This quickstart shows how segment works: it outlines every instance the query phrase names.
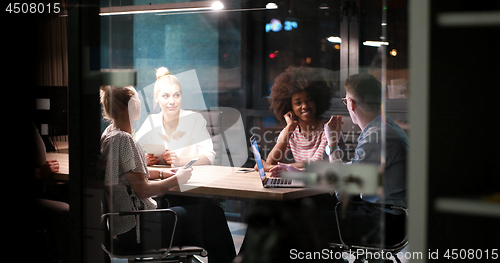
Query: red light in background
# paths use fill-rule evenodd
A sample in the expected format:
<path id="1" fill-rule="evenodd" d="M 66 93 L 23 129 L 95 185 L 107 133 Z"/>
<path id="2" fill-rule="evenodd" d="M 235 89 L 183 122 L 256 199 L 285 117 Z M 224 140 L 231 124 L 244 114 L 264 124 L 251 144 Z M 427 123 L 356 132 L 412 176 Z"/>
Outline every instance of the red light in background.
<path id="1" fill-rule="evenodd" d="M 278 56 L 279 52 L 278 50 L 274 51 L 273 53 L 269 54 L 269 57 L 272 59 L 276 58 Z"/>

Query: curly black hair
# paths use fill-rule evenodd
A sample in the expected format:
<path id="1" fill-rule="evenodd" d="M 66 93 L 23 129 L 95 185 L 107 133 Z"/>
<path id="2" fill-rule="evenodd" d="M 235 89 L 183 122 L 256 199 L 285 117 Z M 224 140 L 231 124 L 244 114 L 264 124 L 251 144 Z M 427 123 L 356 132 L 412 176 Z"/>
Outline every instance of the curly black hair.
<path id="1" fill-rule="evenodd" d="M 315 116 L 319 117 L 325 113 L 331 105 L 331 101 L 333 94 L 332 88 L 328 84 L 324 76 L 315 69 L 306 67 L 290 67 L 276 77 L 273 85 L 271 88 L 271 93 L 269 98 L 270 108 L 278 119 L 283 123 L 284 121 L 284 115 L 288 112 L 293 110 L 291 101 L 292 95 L 300 92 L 305 91 L 311 96 L 312 96 L 316 105 L 316 112 Z"/>

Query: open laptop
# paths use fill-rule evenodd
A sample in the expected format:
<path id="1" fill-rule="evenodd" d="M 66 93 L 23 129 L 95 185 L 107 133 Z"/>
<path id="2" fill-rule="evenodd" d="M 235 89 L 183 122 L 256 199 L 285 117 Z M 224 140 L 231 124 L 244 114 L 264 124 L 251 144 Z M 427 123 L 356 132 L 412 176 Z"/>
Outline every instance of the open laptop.
<path id="1" fill-rule="evenodd" d="M 261 157 L 255 136 L 253 136 L 249 139 L 251 144 L 253 153 L 258 167 L 258 171 L 262 182 L 263 187 L 267 188 L 296 187 L 305 187 L 304 181 L 279 178 L 268 178 L 266 177 Z"/>

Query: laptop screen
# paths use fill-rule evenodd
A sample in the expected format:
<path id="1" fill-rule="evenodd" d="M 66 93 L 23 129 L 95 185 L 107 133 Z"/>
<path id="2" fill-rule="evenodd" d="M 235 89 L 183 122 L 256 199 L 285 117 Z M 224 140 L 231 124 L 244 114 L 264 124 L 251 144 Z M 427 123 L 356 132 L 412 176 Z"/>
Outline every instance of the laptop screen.
<path id="1" fill-rule="evenodd" d="M 255 138 L 253 136 L 251 139 L 252 149 L 258 168 L 261 179 L 261 180 L 265 180 L 265 173 L 261 157 L 257 143 Z"/>

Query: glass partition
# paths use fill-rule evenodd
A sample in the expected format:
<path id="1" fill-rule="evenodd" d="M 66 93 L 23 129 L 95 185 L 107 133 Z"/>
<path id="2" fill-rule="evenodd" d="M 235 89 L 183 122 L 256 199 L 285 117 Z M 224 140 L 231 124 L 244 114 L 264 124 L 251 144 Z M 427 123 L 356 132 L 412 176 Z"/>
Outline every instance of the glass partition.
<path id="1" fill-rule="evenodd" d="M 386 241 L 397 239 L 402 242 L 392 245 L 404 248 L 404 210 L 386 212 L 393 206 L 405 208 L 405 169 L 408 125 L 407 120 L 408 76 L 407 53 L 407 1 L 281 1 L 274 3 L 266 1 L 195 1 L 191 2 L 169 1 L 123 1 L 101 0 L 101 67 L 109 69 L 134 69 L 137 75 L 135 89 L 141 102 L 141 116 L 133 125 L 132 134 L 149 121 L 148 116 L 163 113 L 155 88 L 157 68 L 166 67 L 171 75 L 175 75 L 182 88 L 182 109 L 199 112 L 212 111 L 238 113 L 228 119 L 221 118 L 220 130 L 210 135 L 213 141 L 219 135 L 217 150 L 214 142 L 215 156 L 225 156 L 218 165 L 252 168 L 256 163 L 248 143 L 251 136 L 256 135 L 263 160 L 269 161 L 272 150 L 279 142 L 278 135 L 285 129 L 286 117 L 276 115 L 269 109 L 271 90 L 277 78 L 290 67 L 312 68 L 311 75 L 321 75 L 322 89 L 331 93 L 317 99 L 326 99 L 329 106 L 311 127 L 320 132 L 331 116 L 342 116 L 344 125 L 334 144 L 321 135 L 319 140 L 327 140 L 317 154 L 323 162 L 299 161 L 300 155 L 290 146 L 286 153 L 291 153 L 284 161 L 298 163 L 299 173 L 316 173 L 316 180 L 307 186 L 323 190 L 328 199 L 327 205 L 314 195 L 311 202 L 318 202 L 313 211 L 329 219 L 330 231 L 337 231 L 335 220 L 340 221 L 334 209 L 356 213 L 361 211 L 356 208 L 336 205 L 338 200 L 349 200 L 363 204 L 389 205 L 385 208 L 375 206 L 365 209 L 378 211 L 370 214 L 375 224 L 368 244 L 356 244 L 360 246 L 373 246 L 379 258 L 383 252 L 375 248 L 386 248 Z M 344 85 L 349 77 L 359 73 L 367 73 L 373 76 L 379 88 L 375 113 L 369 120 L 358 115 L 360 107 L 371 107 Z M 312 135 L 299 127 L 297 146 Z M 403 229 L 395 236 L 386 236 L 387 229 Z M 243 214 L 241 206 L 227 205 L 238 209 L 226 213 Z M 355 239 L 340 238 L 339 245 L 345 245 Z M 341 153 L 340 159 L 324 153 L 328 147 L 330 154 Z M 394 149 L 390 140 L 396 140 L 399 148 Z M 351 227 L 344 237 L 354 234 Z M 290 253 L 290 258 L 300 256 Z M 332 250 L 340 248 L 331 245 Z"/>

